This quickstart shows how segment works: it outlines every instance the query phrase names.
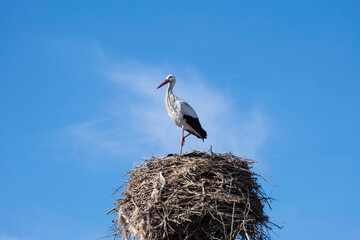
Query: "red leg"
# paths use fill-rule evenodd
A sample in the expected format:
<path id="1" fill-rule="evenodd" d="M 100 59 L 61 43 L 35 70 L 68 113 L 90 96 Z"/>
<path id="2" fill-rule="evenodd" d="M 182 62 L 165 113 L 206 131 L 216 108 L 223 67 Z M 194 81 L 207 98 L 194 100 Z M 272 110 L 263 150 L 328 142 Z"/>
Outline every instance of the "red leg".
<path id="1" fill-rule="evenodd" d="M 180 152 L 180 156 L 182 153 L 182 148 L 184 144 L 184 127 L 182 127 L 182 132 L 181 143 Z"/>

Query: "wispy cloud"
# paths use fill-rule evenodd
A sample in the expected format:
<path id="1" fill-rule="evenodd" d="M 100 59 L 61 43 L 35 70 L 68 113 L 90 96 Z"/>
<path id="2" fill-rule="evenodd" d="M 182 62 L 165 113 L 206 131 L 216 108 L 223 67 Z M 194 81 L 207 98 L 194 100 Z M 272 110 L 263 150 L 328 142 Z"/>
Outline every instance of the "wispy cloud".
<path id="1" fill-rule="evenodd" d="M 268 132 L 268 124 L 260 107 L 255 106 L 250 109 L 242 109 L 235 105 L 236 99 L 227 93 L 218 89 L 212 88 L 210 83 L 205 78 L 191 68 L 177 68 L 176 73 L 172 67 L 149 66 L 137 63 L 113 63 L 108 66 L 102 67 L 100 71 L 106 81 L 111 82 L 113 94 L 103 108 L 102 119 L 91 119 L 87 122 L 71 126 L 65 130 L 67 135 L 71 137 L 72 145 L 80 150 L 105 155 L 113 155 L 130 154 L 136 152 L 144 156 L 148 156 L 152 154 L 158 155 L 179 151 L 181 130 L 173 124 L 167 115 L 164 102 L 166 87 L 157 90 L 156 87 L 171 73 L 177 76 L 177 83 L 174 89 L 174 93 L 190 103 L 197 112 L 204 128 L 208 133 L 208 139 L 204 142 L 194 137 L 187 138 L 184 150 L 196 149 L 207 150 L 212 146 L 214 151 L 219 152 L 232 151 L 237 154 L 254 157 L 266 139 Z"/>
<path id="2" fill-rule="evenodd" d="M 12 236 L 10 236 L 5 233 L 0 233 L 0 240 L 17 240 L 19 239 Z"/>

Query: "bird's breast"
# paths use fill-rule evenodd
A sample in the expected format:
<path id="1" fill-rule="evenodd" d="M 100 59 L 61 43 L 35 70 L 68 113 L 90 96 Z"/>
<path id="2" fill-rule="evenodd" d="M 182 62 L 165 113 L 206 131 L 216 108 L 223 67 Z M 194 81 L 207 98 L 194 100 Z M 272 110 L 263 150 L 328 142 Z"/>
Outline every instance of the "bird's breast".
<path id="1" fill-rule="evenodd" d="M 167 111 L 170 118 L 177 126 L 182 127 L 184 124 L 184 119 L 179 105 L 176 100 L 173 96 L 166 96 L 165 100 L 166 106 Z"/>

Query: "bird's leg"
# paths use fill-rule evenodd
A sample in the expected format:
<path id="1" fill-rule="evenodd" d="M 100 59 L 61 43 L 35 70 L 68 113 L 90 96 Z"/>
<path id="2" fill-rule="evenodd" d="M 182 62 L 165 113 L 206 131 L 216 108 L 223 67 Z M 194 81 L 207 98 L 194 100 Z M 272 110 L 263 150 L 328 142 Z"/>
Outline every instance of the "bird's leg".
<path id="1" fill-rule="evenodd" d="M 191 134 L 192 133 L 188 133 L 187 135 L 182 137 L 183 141 L 182 139 L 182 146 L 183 146 L 185 142 L 185 138 Z"/>
<path id="2" fill-rule="evenodd" d="M 191 134 L 192 133 L 188 133 L 187 135 L 182 137 L 182 146 L 183 146 L 185 142 L 185 138 Z"/>
<path id="3" fill-rule="evenodd" d="M 182 141 L 181 142 L 183 147 L 184 135 L 184 127 L 182 125 L 182 140 L 181 138 Z"/>
<path id="4" fill-rule="evenodd" d="M 184 134 L 184 128 L 182 125 L 182 132 L 181 143 L 180 156 L 182 153 L 182 148 L 185 142 L 185 138 L 189 136 L 191 133 L 188 133 L 185 137 Z"/>
<path id="5" fill-rule="evenodd" d="M 182 132 L 181 143 L 180 152 L 180 156 L 182 153 L 182 148 L 184 144 L 184 128 L 182 125 Z"/>

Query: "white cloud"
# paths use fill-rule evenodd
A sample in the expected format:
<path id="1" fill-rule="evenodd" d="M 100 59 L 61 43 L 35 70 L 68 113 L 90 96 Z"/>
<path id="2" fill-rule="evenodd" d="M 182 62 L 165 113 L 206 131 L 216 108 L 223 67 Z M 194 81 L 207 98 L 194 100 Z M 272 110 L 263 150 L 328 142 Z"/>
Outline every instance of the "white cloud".
<path id="1" fill-rule="evenodd" d="M 177 77 L 177 83 L 174 89 L 174 93 L 188 102 L 197 112 L 204 129 L 208 132 L 208 138 L 204 143 L 199 139 L 193 136 L 187 138 L 184 149 L 186 151 L 192 149 L 209 150 L 211 144 L 215 152 L 233 151 L 234 153 L 250 157 L 254 157 L 266 139 L 268 132 L 268 124 L 260 108 L 256 106 L 248 110 L 244 110 L 236 106 L 234 98 L 218 89 L 214 89 L 202 76 L 191 69 L 182 69 L 176 72 L 169 66 L 161 67 L 147 66 L 136 63 L 129 63 L 125 64 L 117 63 L 108 67 L 104 67 L 100 70 L 106 80 L 111 82 L 113 89 L 113 95 L 104 108 L 104 117 L 100 119 L 91 119 L 87 122 L 68 127 L 66 131 L 71 138 L 72 145 L 79 149 L 93 153 L 112 155 L 130 154 L 135 152 L 147 157 L 153 154 L 160 155 L 179 151 L 181 129 L 174 125 L 167 115 L 164 100 L 166 87 L 155 89 L 170 72 Z"/>
<path id="2" fill-rule="evenodd" d="M 17 238 L 10 236 L 4 233 L 0 233 L 0 240 L 19 240 Z"/>

